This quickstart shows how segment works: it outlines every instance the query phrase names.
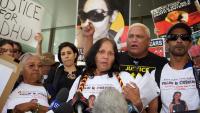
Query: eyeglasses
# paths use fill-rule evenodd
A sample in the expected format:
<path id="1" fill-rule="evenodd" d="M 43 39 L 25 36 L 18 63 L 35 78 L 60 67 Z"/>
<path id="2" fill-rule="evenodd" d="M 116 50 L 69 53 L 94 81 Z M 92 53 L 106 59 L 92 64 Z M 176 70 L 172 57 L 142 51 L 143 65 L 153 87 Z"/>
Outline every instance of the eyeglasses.
<path id="1" fill-rule="evenodd" d="M 13 53 L 13 49 L 10 49 L 0 48 L 0 53 L 4 53 L 8 51 L 12 53 Z"/>
<path id="2" fill-rule="evenodd" d="M 191 36 L 187 34 L 179 34 L 181 35 L 177 34 L 169 34 L 168 36 L 167 34 L 167 38 L 166 36 L 167 40 L 171 41 L 175 41 L 179 38 L 181 38 L 181 40 L 186 41 L 191 41 Z"/>
<path id="3" fill-rule="evenodd" d="M 102 9 L 95 9 L 93 10 L 92 10 L 88 12 L 87 13 L 82 10 L 78 12 L 80 20 L 84 22 L 88 19 L 94 22 L 98 22 L 101 21 L 107 16 L 112 14 L 112 11 L 105 11 Z"/>

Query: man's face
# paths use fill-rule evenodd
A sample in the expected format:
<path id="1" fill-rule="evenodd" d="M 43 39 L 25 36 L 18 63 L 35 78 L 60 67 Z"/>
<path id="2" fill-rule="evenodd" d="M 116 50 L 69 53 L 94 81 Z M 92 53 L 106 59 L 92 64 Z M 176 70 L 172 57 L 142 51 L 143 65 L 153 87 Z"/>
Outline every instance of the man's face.
<path id="1" fill-rule="evenodd" d="M 169 52 L 174 56 L 183 56 L 188 54 L 188 51 L 191 46 L 192 46 L 192 42 L 188 40 L 183 39 L 183 36 L 186 36 L 188 34 L 186 30 L 182 28 L 178 28 L 174 29 L 171 33 L 173 35 L 178 38 L 176 40 L 168 38 L 170 39 L 167 40 L 169 47 Z M 190 39 L 189 36 L 188 39 Z"/>
<path id="2" fill-rule="evenodd" d="M 110 16 L 108 14 L 108 9 L 106 4 L 104 0 L 87 0 L 83 8 L 83 12 L 84 12 L 83 14 L 84 16 L 87 15 L 84 20 L 82 19 L 81 18 L 80 14 L 79 14 L 81 21 L 81 27 L 85 27 L 90 24 L 89 23 L 89 22 L 93 24 L 95 29 L 94 35 L 92 36 L 94 36 L 94 40 L 98 38 L 102 38 L 107 36 L 109 34 L 107 34 L 110 27 Z"/>
<path id="3" fill-rule="evenodd" d="M 133 27 L 129 30 L 127 41 L 127 45 L 128 51 L 130 55 L 137 58 L 141 58 L 145 56 L 148 52 L 149 42 L 150 44 L 150 38 L 142 28 L 138 26 L 136 27 L 137 26 Z"/>

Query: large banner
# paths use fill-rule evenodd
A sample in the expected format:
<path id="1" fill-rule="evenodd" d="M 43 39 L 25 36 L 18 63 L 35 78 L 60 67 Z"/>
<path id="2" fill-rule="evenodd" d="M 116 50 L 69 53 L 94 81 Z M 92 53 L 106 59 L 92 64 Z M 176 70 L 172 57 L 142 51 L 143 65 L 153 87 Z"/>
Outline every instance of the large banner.
<path id="1" fill-rule="evenodd" d="M 193 26 L 198 23 L 200 23 L 200 9 L 199 2 L 196 0 L 177 0 L 177 1 L 172 3 L 161 6 L 151 11 L 152 16 L 157 34 L 159 36 L 166 34 L 167 30 L 174 24 L 178 22 L 186 22 L 189 26 Z"/>
<path id="2" fill-rule="evenodd" d="M 165 39 L 163 38 L 155 38 L 157 39 L 152 39 L 150 43 L 149 51 L 159 56 L 164 57 L 166 56 L 165 53 L 166 52 L 165 47 Z"/>
<path id="3" fill-rule="evenodd" d="M 130 22 L 130 0 L 105 0 L 107 1 L 101 0 L 78 0 L 77 18 L 76 33 L 75 45 L 79 48 L 80 52 L 83 52 L 83 46 L 82 27 L 85 27 L 89 25 L 89 23 L 92 23 L 95 29 L 95 31 L 93 37 L 93 43 L 102 38 L 107 37 L 112 38 L 116 41 L 118 48 L 118 49 L 122 49 L 126 47 L 126 40 L 128 31 L 128 27 Z"/>
<path id="4" fill-rule="evenodd" d="M 41 21 L 44 10 L 44 8 L 40 5 L 30 0 L 0 0 L 0 37 L 6 39 L 8 39 L 22 43 L 30 45 L 35 46 L 36 41 L 35 43 L 34 37 L 36 33 L 41 31 Z"/>

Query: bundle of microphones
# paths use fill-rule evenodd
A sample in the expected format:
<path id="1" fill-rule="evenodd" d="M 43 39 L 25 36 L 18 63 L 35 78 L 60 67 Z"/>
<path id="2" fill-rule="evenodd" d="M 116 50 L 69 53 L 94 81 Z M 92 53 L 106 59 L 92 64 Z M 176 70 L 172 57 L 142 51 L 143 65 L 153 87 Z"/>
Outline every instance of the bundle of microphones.
<path id="1" fill-rule="evenodd" d="M 52 102 L 49 108 L 49 111 L 46 113 L 75 113 L 73 112 L 78 113 L 90 113 L 90 111 L 87 111 L 86 108 L 88 108 L 88 102 L 86 98 L 79 92 L 78 92 L 74 95 L 73 99 L 68 102 L 66 102 L 69 94 L 69 90 L 68 92 L 67 88 L 62 88 L 58 93 L 56 96 L 55 100 Z"/>

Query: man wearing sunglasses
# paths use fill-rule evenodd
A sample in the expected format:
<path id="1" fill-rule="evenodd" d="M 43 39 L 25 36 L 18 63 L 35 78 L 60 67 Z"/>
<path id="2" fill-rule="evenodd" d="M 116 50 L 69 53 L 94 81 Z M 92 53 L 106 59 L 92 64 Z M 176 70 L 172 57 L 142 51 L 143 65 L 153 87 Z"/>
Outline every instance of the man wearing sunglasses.
<path id="1" fill-rule="evenodd" d="M 159 82 L 160 88 L 160 93 L 162 104 L 161 112 L 159 113 L 193 113 L 194 110 L 197 110 L 200 104 L 199 96 L 197 87 L 196 83 L 197 79 L 196 80 L 193 71 L 193 65 L 188 54 L 188 51 L 192 45 L 192 40 L 191 36 L 192 32 L 191 28 L 186 24 L 184 23 L 178 23 L 174 25 L 168 30 L 166 37 L 166 43 L 167 41 L 170 57 L 170 59 L 169 63 L 165 64 L 161 71 L 160 80 L 160 84 Z M 180 103 L 173 104 L 174 100 L 172 99 L 174 92 L 178 92 L 176 91 L 181 92 L 182 95 L 180 99 L 185 101 L 188 108 L 184 109 L 185 107 Z M 155 70 L 151 73 L 154 74 Z"/>

